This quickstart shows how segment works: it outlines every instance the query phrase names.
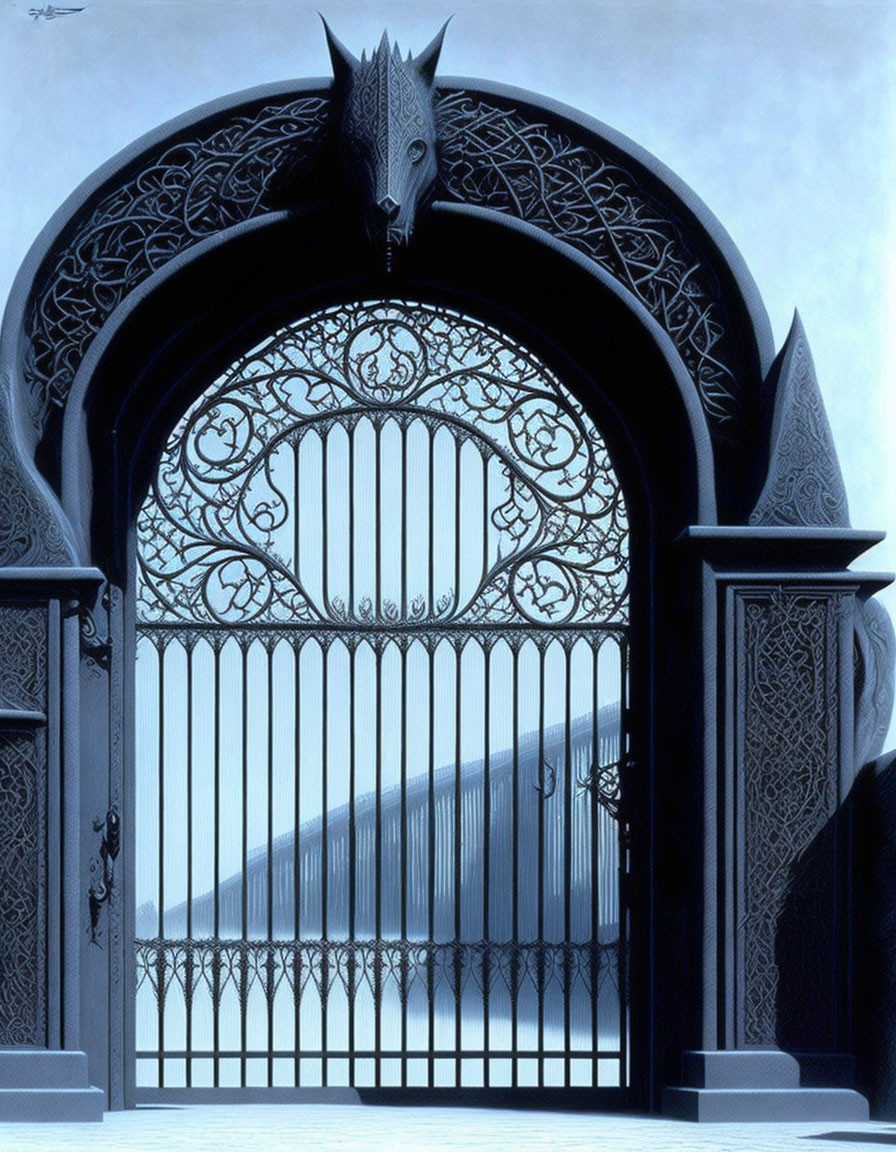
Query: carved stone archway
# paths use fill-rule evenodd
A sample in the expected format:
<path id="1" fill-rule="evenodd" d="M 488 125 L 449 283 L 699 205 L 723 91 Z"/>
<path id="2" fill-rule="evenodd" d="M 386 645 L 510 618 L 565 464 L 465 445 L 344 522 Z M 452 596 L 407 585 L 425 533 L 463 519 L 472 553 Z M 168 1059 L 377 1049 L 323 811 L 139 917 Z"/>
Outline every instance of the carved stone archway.
<path id="1" fill-rule="evenodd" d="M 626 801 L 633 809 L 632 888 L 635 1102 L 669 1109 L 699 1118 L 859 1116 L 864 1105 L 847 1087 L 851 1008 L 848 982 L 850 874 L 840 811 L 858 766 L 877 753 L 890 705 L 891 632 L 869 596 L 885 581 L 846 566 L 880 535 L 853 530 L 805 336 L 797 319 L 777 358 L 759 296 L 731 242 L 697 199 L 653 159 L 606 127 L 528 93 L 446 77 L 434 91 L 439 179 L 409 246 L 388 272 L 357 224 L 334 145 L 340 126 L 327 82 L 272 86 L 226 98 L 165 126 L 124 152 L 72 196 L 40 237 L 15 283 L 0 347 L 0 467 L 3 660 L 0 664 L 0 739 L 4 752 L 7 891 L 16 897 L 1 933 L 0 1065 L 21 1066 L 18 1082 L 47 1087 L 31 1099 L 38 1114 L 84 1116 L 127 1102 L 129 1045 L 125 950 L 133 934 L 128 884 L 134 797 L 129 795 L 133 519 L 166 433 L 214 372 L 280 321 L 330 301 L 397 294 L 463 306 L 525 337 L 599 419 L 633 508 L 633 563 L 644 574 L 632 595 L 640 655 L 631 690 L 640 710 Z M 821 1095 L 799 1090 L 799 1063 L 832 1086 Z"/>

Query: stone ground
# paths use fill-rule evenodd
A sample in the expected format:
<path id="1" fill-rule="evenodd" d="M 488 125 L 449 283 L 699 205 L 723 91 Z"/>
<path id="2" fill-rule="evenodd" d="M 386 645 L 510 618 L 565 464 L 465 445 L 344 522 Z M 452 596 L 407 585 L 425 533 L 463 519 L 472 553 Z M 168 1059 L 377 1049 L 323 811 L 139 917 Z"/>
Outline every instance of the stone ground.
<path id="1" fill-rule="evenodd" d="M 450 1108 L 314 1105 L 299 1105 L 155 1107 L 107 1114 L 103 1124 L 0 1124 L 0 1152 L 232 1152 L 380 1152 L 427 1152 L 431 1149 L 478 1149 L 482 1152 L 527 1152 L 531 1149 L 549 1149 L 553 1152 L 583 1152 L 594 1149 L 610 1152 L 693 1150 L 697 1152 L 844 1152 L 896 1146 L 896 1123 L 736 1124 L 698 1125 L 645 1117 Z"/>

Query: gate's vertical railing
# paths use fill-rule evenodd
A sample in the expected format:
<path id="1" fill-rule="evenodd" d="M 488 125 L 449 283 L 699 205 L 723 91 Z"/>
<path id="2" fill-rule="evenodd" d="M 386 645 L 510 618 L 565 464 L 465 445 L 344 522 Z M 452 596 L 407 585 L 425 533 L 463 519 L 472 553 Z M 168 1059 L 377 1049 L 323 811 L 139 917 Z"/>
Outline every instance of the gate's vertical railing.
<path id="1" fill-rule="evenodd" d="M 280 334 L 231 369 L 186 415 L 170 440 L 139 521 L 137 829 L 145 840 L 138 868 L 138 1057 L 147 1088 L 289 1086 L 624 1086 L 626 1080 L 624 916 L 620 902 L 619 780 L 627 749 L 627 545 L 623 500 L 599 436 L 584 411 L 535 359 L 497 333 L 442 309 L 389 302 L 330 310 Z"/>

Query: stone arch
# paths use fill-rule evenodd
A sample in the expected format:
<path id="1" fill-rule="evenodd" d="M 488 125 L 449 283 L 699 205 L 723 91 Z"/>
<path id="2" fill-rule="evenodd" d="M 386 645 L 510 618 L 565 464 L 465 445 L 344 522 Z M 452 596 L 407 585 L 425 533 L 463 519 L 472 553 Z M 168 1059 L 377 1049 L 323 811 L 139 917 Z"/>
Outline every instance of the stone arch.
<path id="1" fill-rule="evenodd" d="M 54 687 L 42 708 L 0 714 L 9 740 L 27 723 L 43 734 L 26 768 L 41 782 L 65 778 L 65 813 L 30 814 L 27 866 L 45 868 L 39 838 L 59 846 L 67 878 L 57 917 L 30 926 L 30 951 L 62 958 L 34 1015 L 35 1043 L 56 1052 L 87 1050 L 91 1075 L 117 1107 L 127 1099 L 122 961 L 127 922 L 109 867 L 112 831 L 130 803 L 122 790 L 129 706 L 125 668 L 130 520 L 164 435 L 216 365 L 280 319 L 340 296 L 400 291 L 449 304 L 457 299 L 525 337 L 593 411 L 630 492 L 639 527 L 632 548 L 645 575 L 635 601 L 644 655 L 635 679 L 646 720 L 633 751 L 643 770 L 630 795 L 645 816 L 633 843 L 639 892 L 633 930 L 647 950 L 632 975 L 647 1005 L 640 1021 L 640 1102 L 657 1108 L 686 1050 L 729 1052 L 807 1038 L 827 1057 L 843 1051 L 849 1034 L 842 912 L 836 901 L 818 915 L 817 948 L 833 958 L 815 986 L 813 963 L 792 1004 L 832 1000 L 825 1027 L 803 1029 L 778 978 L 779 935 L 796 900 L 783 879 L 823 832 L 852 776 L 852 633 L 877 580 L 847 572 L 847 562 L 876 538 L 849 528 L 842 487 L 803 332 L 797 325 L 777 361 L 759 295 L 730 240 L 694 195 L 656 161 L 613 131 L 564 107 L 503 86 L 445 78 L 436 87 L 440 181 L 404 262 L 386 275 L 353 226 L 334 155 L 331 89 L 324 81 L 276 85 L 226 98 L 174 121 L 129 148 L 76 191 L 40 236 L 15 283 L 0 342 L 3 509 L 15 529 L 0 540 L 13 629 L 40 606 L 50 633 L 24 629 L 33 650 L 50 652 Z M 828 836 L 817 850 L 807 907 L 843 879 L 842 850 Z M 807 790 L 819 801 L 773 852 L 768 846 L 781 794 L 796 813 Z M 692 1085 L 669 1105 L 700 1114 L 712 1077 L 697 1057 L 687 1065 Z M 105 959 L 83 955 L 81 926 L 88 909 L 94 931 L 108 913 Z M 805 765 L 791 748 L 797 725 L 809 722 L 820 731 Z M 735 1082 L 747 1109 L 763 1109 L 749 1073 Z M 794 667 L 826 666 L 825 678 L 786 679 Z M 88 1010 L 98 1000 L 111 1003 L 111 1021 Z M 791 1065 L 773 1061 L 775 1078 L 786 1082 Z"/>

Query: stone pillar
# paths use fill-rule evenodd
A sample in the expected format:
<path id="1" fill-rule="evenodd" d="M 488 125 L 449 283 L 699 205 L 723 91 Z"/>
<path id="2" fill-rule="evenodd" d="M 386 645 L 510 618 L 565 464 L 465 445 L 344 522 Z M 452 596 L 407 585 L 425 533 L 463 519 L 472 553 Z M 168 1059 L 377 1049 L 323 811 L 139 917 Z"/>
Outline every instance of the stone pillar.
<path id="1" fill-rule="evenodd" d="M 87 1058 L 80 1049 L 80 968 L 85 909 L 81 881 L 80 758 L 78 752 L 81 611 L 92 601 L 103 575 L 92 569 L 0 568 L 0 840 L 4 846 L 0 859 L 0 1120 L 101 1120 L 105 1095 L 88 1084 Z"/>
<path id="2" fill-rule="evenodd" d="M 706 736 L 707 788 L 716 791 L 706 834 L 705 873 L 715 877 L 716 907 L 706 909 L 707 1027 L 708 1050 L 685 1059 L 685 1086 L 666 1091 L 666 1110 L 696 1119 L 860 1119 L 867 1116 L 867 1102 L 850 1088 L 852 1078 L 849 970 L 851 928 L 848 823 L 843 804 L 855 777 L 854 663 L 856 624 L 861 599 L 888 582 L 885 577 L 848 571 L 845 565 L 881 536 L 846 528 L 692 528 L 690 538 L 702 553 L 707 612 L 704 622 L 707 690 L 715 696 L 715 735 Z"/>

